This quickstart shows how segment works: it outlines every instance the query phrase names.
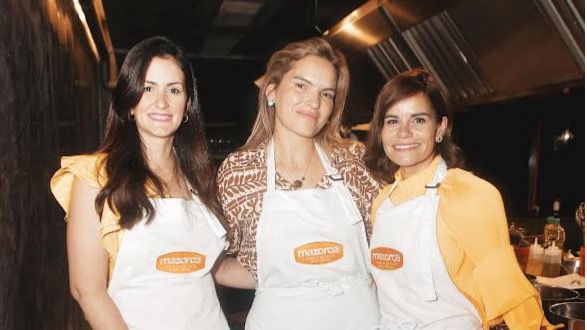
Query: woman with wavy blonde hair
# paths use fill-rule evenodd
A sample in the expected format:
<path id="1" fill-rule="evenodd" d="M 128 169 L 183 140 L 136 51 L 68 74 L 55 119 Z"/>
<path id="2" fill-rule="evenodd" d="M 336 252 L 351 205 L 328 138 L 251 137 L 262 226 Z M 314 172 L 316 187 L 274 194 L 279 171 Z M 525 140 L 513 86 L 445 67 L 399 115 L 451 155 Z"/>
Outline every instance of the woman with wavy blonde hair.
<path id="1" fill-rule="evenodd" d="M 361 159 L 364 152 L 362 145 L 344 140 L 340 133 L 340 123 L 349 84 L 349 71 L 344 56 L 324 39 L 313 38 L 304 41 L 291 43 L 271 56 L 259 92 L 259 112 L 250 137 L 242 148 L 228 156 L 219 170 L 218 180 L 220 197 L 229 227 L 229 250 L 250 273 L 257 291 L 246 325 L 246 329 L 370 329 L 378 324 L 379 314 L 375 291 L 367 266 L 367 235 L 370 231 L 368 218 L 371 199 L 381 186 L 367 172 Z"/>

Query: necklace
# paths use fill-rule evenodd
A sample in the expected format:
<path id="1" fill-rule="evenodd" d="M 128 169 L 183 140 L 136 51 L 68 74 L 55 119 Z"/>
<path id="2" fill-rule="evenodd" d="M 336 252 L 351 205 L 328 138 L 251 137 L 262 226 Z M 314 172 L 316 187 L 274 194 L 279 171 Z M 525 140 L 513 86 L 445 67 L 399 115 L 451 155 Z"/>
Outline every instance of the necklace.
<path id="1" fill-rule="evenodd" d="M 299 179 L 294 180 L 291 186 L 292 188 L 292 189 L 296 190 L 302 187 L 303 183 L 305 180 L 310 166 L 312 162 L 314 157 L 314 153 L 312 153 L 312 156 L 306 168 L 303 176 Z"/>

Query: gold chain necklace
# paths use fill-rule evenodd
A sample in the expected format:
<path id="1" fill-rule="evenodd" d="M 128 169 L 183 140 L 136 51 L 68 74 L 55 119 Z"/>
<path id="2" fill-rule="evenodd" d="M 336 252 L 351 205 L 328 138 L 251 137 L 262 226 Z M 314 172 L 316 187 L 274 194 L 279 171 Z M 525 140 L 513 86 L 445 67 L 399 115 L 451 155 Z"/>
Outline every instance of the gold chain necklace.
<path id="1" fill-rule="evenodd" d="M 296 190 L 302 187 L 304 181 L 305 181 L 310 165 L 311 165 L 314 158 L 314 153 L 313 151 L 312 156 L 306 168 L 303 176 L 299 179 L 293 181 L 292 186 L 291 184 L 292 189 Z"/>

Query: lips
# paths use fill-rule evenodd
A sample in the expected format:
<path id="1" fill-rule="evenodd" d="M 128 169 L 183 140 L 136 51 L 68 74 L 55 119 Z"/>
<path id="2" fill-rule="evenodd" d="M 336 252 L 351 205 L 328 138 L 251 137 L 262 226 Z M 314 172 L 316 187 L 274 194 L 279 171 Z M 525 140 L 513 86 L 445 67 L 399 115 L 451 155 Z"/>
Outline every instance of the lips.
<path id="1" fill-rule="evenodd" d="M 148 117 L 153 120 L 158 121 L 164 122 L 165 121 L 169 121 L 172 119 L 172 115 L 168 114 L 164 114 L 152 113 L 147 115 L 149 116 Z"/>
<path id="2" fill-rule="evenodd" d="M 410 144 L 399 144 L 393 145 L 393 149 L 397 151 L 402 151 L 411 150 L 416 148 L 420 145 L 417 143 L 414 143 Z"/>
<path id="3" fill-rule="evenodd" d="M 298 114 L 309 119 L 317 120 L 318 118 L 318 114 L 312 112 L 298 111 Z"/>

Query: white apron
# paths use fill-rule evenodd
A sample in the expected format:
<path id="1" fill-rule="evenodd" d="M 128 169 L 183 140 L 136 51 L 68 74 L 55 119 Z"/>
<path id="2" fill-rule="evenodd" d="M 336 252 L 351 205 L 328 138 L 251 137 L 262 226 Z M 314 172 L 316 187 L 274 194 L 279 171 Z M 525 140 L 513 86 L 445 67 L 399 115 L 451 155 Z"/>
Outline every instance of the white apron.
<path id="1" fill-rule="evenodd" d="M 246 330 L 348 330 L 372 329 L 379 324 L 379 309 L 374 285 L 368 271 L 368 249 L 364 224 L 362 217 L 338 173 L 333 169 L 321 148 L 316 143 L 316 150 L 327 173 L 333 181 L 331 189 L 304 189 L 293 191 L 275 190 L 275 167 L 273 142 L 267 146 L 267 191 L 264 198 L 256 235 L 258 287 L 254 301 L 248 316 Z"/>
<path id="2" fill-rule="evenodd" d="M 399 329 L 403 330 L 414 329 L 482 329 L 482 323 L 475 308 L 454 285 L 445 266 L 437 241 L 436 230 L 437 211 L 439 200 L 437 189 L 446 174 L 446 165 L 443 160 L 438 166 L 432 182 L 426 185 L 426 193 L 395 207 L 388 197 L 377 210 L 371 243 L 371 271 L 378 288 L 378 296 L 380 304 L 383 329 Z M 396 188 L 395 183 L 390 192 Z"/>
<path id="3" fill-rule="evenodd" d="M 175 330 L 186 329 L 228 329 L 228 325 L 219 304 L 210 270 L 225 246 L 225 231 L 214 215 L 193 195 L 193 201 L 180 198 L 165 198 L 151 199 L 156 211 L 152 223 L 146 224 L 144 220 L 136 224 L 129 230 L 125 230 L 108 290 L 129 329 L 171 329 Z"/>

